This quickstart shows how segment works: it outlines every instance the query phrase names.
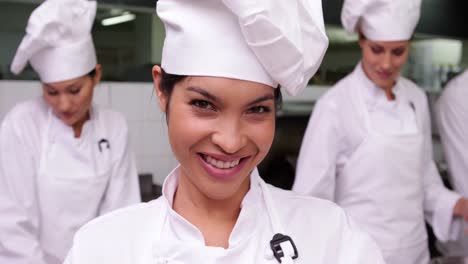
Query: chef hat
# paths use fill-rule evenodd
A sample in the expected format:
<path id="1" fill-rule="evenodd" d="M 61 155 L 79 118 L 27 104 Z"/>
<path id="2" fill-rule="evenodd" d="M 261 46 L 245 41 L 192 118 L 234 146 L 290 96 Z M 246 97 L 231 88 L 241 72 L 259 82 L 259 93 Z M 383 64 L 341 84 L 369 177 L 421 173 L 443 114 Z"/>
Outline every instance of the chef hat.
<path id="1" fill-rule="evenodd" d="M 421 0 L 345 0 L 343 5 L 341 17 L 342 23 L 345 29 L 350 33 L 355 33 L 360 29 L 366 38 L 376 41 L 401 41 L 411 39 L 412 35 L 419 20 L 420 12 Z"/>
<path id="2" fill-rule="evenodd" d="M 55 82 L 73 79 L 87 74 L 95 67 L 97 62 L 95 51 L 91 34 L 91 30 L 96 12 L 96 2 L 85 0 L 46 0 L 39 7 L 34 10 L 29 19 L 26 30 L 26 34 L 18 48 L 15 56 L 11 65 L 11 71 L 17 75 L 21 72 L 29 61 L 33 68 L 39 75 L 42 82 L 47 83 Z"/>
<path id="3" fill-rule="evenodd" d="M 196 0 L 159 0 L 157 4 L 157 13 L 165 25 L 166 35 L 162 56 L 162 67 L 169 73 L 181 75 L 226 77 L 262 83 L 274 87 L 283 86 L 291 96 L 301 91 L 318 69 L 325 53 L 328 43 L 324 27 L 321 0 L 297 0 L 293 1 L 275 0 Z"/>

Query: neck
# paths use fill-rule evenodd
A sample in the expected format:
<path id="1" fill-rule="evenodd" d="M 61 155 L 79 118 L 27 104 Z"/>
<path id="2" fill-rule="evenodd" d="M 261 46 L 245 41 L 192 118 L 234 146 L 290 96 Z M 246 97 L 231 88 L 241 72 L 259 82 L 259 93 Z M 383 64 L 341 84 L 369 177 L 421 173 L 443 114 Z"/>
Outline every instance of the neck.
<path id="1" fill-rule="evenodd" d="M 395 94 L 393 92 L 393 85 L 392 87 L 382 88 L 384 90 L 387 100 L 392 101 L 396 100 L 395 99 Z"/>
<path id="2" fill-rule="evenodd" d="M 176 212 L 198 228 L 203 235 L 207 246 L 215 246 L 227 248 L 230 235 L 240 214 L 242 201 L 250 187 L 250 178 L 247 178 L 242 184 L 238 191 L 231 197 L 221 200 L 215 200 L 205 195 L 185 177 L 181 175 L 177 189 L 174 198 L 173 208 Z"/>
<path id="3" fill-rule="evenodd" d="M 85 122 L 90 119 L 90 117 L 89 110 L 86 115 L 80 120 L 74 124 L 72 126 L 74 133 L 75 138 L 79 138 L 81 136 L 82 130 L 83 127 Z"/>

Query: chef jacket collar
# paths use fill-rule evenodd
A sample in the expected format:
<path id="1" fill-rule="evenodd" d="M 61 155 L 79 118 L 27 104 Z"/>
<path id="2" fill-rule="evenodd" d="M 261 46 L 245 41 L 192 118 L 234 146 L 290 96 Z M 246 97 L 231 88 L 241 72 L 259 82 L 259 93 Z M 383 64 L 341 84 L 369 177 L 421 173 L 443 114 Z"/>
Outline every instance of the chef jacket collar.
<path id="1" fill-rule="evenodd" d="M 241 211 L 229 239 L 229 248 L 234 247 L 240 243 L 247 240 L 255 234 L 256 228 L 259 221 L 260 215 L 264 210 L 260 210 L 263 206 L 263 198 L 259 181 L 259 174 L 257 168 L 251 173 L 250 180 L 250 187 L 241 204 Z M 179 165 L 171 172 L 165 180 L 163 185 L 162 194 L 163 198 L 166 203 L 169 212 L 168 217 L 168 226 L 179 241 L 184 242 L 205 243 L 202 233 L 193 225 L 173 210 L 173 200 L 179 181 L 181 169 Z"/>

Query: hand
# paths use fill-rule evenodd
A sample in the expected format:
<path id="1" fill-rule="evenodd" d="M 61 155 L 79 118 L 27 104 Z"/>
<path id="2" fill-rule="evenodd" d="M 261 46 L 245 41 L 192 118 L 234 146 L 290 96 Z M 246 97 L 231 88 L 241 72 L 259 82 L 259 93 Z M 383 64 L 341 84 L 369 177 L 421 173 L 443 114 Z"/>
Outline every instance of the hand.
<path id="1" fill-rule="evenodd" d="M 453 215 L 458 217 L 462 217 L 464 220 L 464 221 L 468 222 L 468 199 L 466 198 L 460 198 L 456 203 L 453 210 Z M 468 234 L 468 227 L 465 227 L 464 231 L 467 236 Z"/>

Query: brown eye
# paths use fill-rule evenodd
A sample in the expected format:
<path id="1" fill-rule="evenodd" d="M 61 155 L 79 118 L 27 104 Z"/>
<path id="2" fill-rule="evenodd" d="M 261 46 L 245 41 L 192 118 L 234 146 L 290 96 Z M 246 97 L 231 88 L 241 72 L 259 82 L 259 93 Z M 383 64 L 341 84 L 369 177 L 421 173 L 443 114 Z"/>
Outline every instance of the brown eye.
<path id="1" fill-rule="evenodd" d="M 383 48 L 378 46 L 371 46 L 371 51 L 375 54 L 379 54 L 383 52 Z"/>
<path id="2" fill-rule="evenodd" d="M 192 105 L 200 109 L 207 110 L 215 110 L 214 106 L 209 102 L 204 100 L 193 100 L 189 103 Z"/>
<path id="3" fill-rule="evenodd" d="M 393 55 L 397 56 L 401 56 L 405 53 L 406 49 L 407 48 L 398 48 L 396 49 L 395 49 L 392 51 Z"/>
<path id="4" fill-rule="evenodd" d="M 81 90 L 82 89 L 77 88 L 79 89 L 76 89 L 70 90 L 70 93 L 74 95 L 79 94 Z"/>
<path id="5" fill-rule="evenodd" d="M 266 106 L 253 106 L 255 107 L 251 107 L 248 111 L 248 113 L 258 114 L 267 113 L 271 112 L 270 108 Z"/>
<path id="6" fill-rule="evenodd" d="M 58 92 L 54 90 L 48 89 L 47 92 L 48 95 L 51 96 L 57 96 L 58 94 Z"/>

